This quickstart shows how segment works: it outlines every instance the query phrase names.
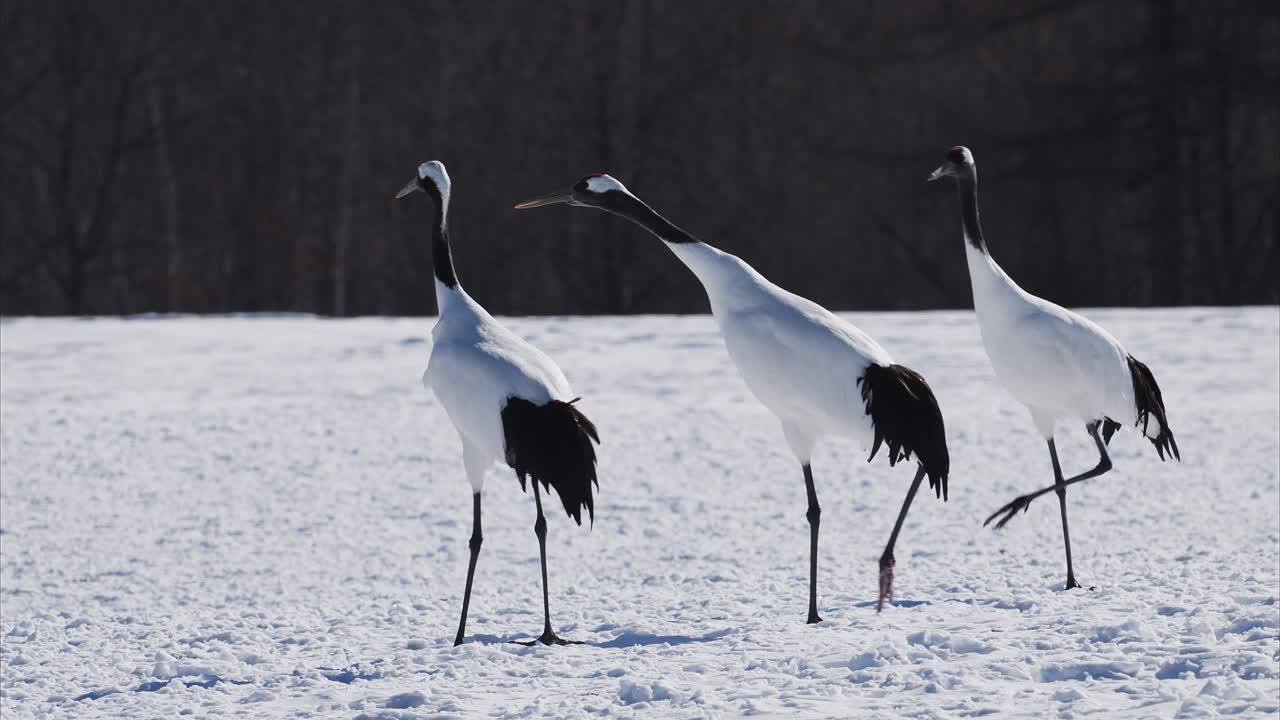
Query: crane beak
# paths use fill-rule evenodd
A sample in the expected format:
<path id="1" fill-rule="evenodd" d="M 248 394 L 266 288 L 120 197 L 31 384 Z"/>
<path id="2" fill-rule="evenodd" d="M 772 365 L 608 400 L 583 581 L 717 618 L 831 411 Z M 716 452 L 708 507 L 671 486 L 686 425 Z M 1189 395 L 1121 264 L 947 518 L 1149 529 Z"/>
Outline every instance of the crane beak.
<path id="1" fill-rule="evenodd" d="M 928 177 L 926 181 L 931 182 L 939 179 L 948 174 L 946 166 L 943 165 L 934 170 Z"/>
<path id="2" fill-rule="evenodd" d="M 416 191 L 421 191 L 420 179 L 415 177 L 396 194 L 396 199 L 400 199 Z"/>
<path id="3" fill-rule="evenodd" d="M 570 191 L 560 191 L 540 196 L 529 200 L 518 203 L 513 207 L 516 209 L 530 209 L 554 204 L 569 203 L 573 197 Z"/>

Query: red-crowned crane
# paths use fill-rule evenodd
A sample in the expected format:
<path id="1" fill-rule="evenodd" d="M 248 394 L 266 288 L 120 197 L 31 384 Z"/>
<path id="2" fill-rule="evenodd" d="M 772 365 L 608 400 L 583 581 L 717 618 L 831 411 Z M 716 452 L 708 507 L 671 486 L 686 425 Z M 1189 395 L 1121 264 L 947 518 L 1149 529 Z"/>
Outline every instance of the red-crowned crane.
<path id="1" fill-rule="evenodd" d="M 810 539 L 808 623 L 821 622 L 817 606 L 817 555 L 820 512 L 810 461 L 815 442 L 824 435 L 848 436 L 871 447 L 870 460 L 884 443 L 890 465 L 914 455 L 919 466 L 880 561 L 880 584 L 877 610 L 893 597 L 894 545 L 916 491 L 926 474 L 938 497 L 946 498 L 949 461 L 942 415 L 932 391 L 921 375 L 893 361 L 888 353 L 865 333 L 817 304 L 774 285 L 740 259 L 700 241 L 662 217 L 611 176 L 598 174 L 584 177 L 569 189 L 518 204 L 519 210 L 559 203 L 605 210 L 635 222 L 663 241 L 703 284 L 728 351 L 753 394 L 780 419 L 786 441 L 802 467 L 807 492 Z"/>
<path id="2" fill-rule="evenodd" d="M 1149 368 L 1130 354 L 1104 329 L 1080 315 L 1031 294 L 1019 287 L 990 256 L 980 225 L 977 196 L 977 171 L 971 151 L 958 145 L 949 150 L 945 161 L 927 180 L 952 177 L 959 192 L 962 227 L 974 303 L 983 342 L 997 378 L 1017 400 L 1027 406 L 1037 429 L 1047 442 L 1055 481 L 1053 486 L 1016 498 L 985 520 L 1001 528 L 1020 511 L 1025 511 L 1033 500 L 1052 491 L 1058 495 L 1067 564 L 1066 590 L 1080 587 L 1074 574 L 1067 517 L 1066 486 L 1102 475 L 1113 467 L 1106 448 L 1113 434 L 1123 425 L 1134 423 L 1153 444 L 1162 461 L 1167 455 L 1180 460 L 1179 450 L 1168 422 L 1161 392 Z M 1054 425 L 1059 418 L 1082 419 L 1101 456 L 1096 467 L 1070 478 L 1063 477 L 1054 441 Z"/>
<path id="3" fill-rule="evenodd" d="M 474 573 L 482 541 L 481 520 L 481 495 L 487 469 L 500 458 L 514 470 L 526 492 L 526 477 L 531 478 L 536 509 L 535 529 L 541 564 L 545 629 L 537 641 L 547 645 L 567 643 L 555 634 L 550 620 L 546 558 L 546 520 L 543 513 L 540 490 L 556 490 L 568 515 L 580 526 L 582 509 L 594 520 L 593 485 L 597 486 L 594 442 L 598 442 L 597 429 L 574 404 L 576 399 L 563 372 L 548 356 L 501 325 L 461 288 L 454 269 L 449 241 L 448 218 L 451 184 L 443 163 L 433 161 L 420 164 L 417 176 L 396 195 L 397 199 L 422 190 L 433 199 L 432 239 L 435 289 L 440 319 L 432 330 L 433 344 L 423 383 L 436 394 L 462 441 L 464 468 L 473 493 L 473 529 L 464 598 L 454 645 L 463 643 Z"/>

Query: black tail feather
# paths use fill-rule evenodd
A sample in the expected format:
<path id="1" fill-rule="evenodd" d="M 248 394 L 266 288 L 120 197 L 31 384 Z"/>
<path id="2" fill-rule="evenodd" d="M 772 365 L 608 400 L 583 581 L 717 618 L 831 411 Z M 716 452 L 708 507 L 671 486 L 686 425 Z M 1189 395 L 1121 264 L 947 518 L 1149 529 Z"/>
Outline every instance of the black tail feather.
<path id="1" fill-rule="evenodd" d="M 1176 442 L 1168 423 L 1161 392 L 1149 368 L 1130 354 L 1127 359 L 1133 385 L 1135 403 L 1137 411 L 1137 425 L 1145 437 L 1149 423 L 1153 414 L 1160 427 L 1160 433 L 1153 439 L 1149 438 L 1155 447 L 1162 461 L 1166 459 L 1166 451 L 1174 458 L 1180 461 L 1180 455 Z"/>
<path id="2" fill-rule="evenodd" d="M 1104 443 L 1108 446 L 1112 436 L 1122 427 L 1122 425 L 1109 417 L 1103 417 L 1102 432 Z"/>
<path id="3" fill-rule="evenodd" d="M 874 458 L 882 443 L 888 445 L 890 466 L 902 459 L 910 459 L 913 452 L 929 478 L 930 486 L 938 497 L 946 499 L 948 494 L 949 457 L 942 414 L 935 397 L 924 378 L 917 373 L 901 365 L 880 366 L 871 364 L 860 380 L 862 397 L 874 428 L 874 442 L 868 461 Z"/>
<path id="4" fill-rule="evenodd" d="M 594 423 L 572 405 L 577 399 L 568 402 L 553 400 L 541 406 L 518 397 L 511 397 L 501 412 L 506 446 L 505 457 L 507 464 L 514 469 L 524 490 L 526 476 L 530 476 L 549 490 L 554 487 L 568 515 L 581 525 L 581 510 L 585 506 L 592 524 L 594 520 L 593 484 L 598 491 L 594 443 L 600 442 Z"/>

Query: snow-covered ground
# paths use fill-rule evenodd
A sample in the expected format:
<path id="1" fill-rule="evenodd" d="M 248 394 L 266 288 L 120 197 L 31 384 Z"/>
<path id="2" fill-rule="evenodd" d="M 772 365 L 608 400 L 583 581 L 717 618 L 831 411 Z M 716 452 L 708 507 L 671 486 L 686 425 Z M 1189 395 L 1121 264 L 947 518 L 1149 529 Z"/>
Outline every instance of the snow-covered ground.
<path id="1" fill-rule="evenodd" d="M 1162 464 L 1149 444 L 1127 429 L 1111 442 L 1116 470 L 1069 493 L 1077 575 L 1095 591 L 1061 592 L 1064 569 L 1056 501 L 1050 494 L 999 534 L 981 526 L 982 518 L 1014 496 L 1052 482 L 1049 459 L 1024 410 L 995 385 L 971 312 L 850 315 L 934 386 L 946 417 L 952 460 L 950 503 L 921 492 L 898 545 L 898 604 L 876 615 L 877 560 L 913 472 L 836 439 L 822 443 L 814 464 L 823 513 L 819 626 L 805 626 L 808 537 L 803 482 L 772 418 L 748 395 L 708 317 L 513 319 L 508 324 L 558 359 L 601 431 L 601 485 L 594 529 L 576 527 L 552 504 L 549 545 L 553 615 L 560 633 L 585 644 L 552 649 L 511 644 L 540 632 L 541 608 L 533 505 L 507 470 L 493 469 L 486 491 L 484 539 L 466 645 L 451 647 L 465 572 L 471 507 L 457 440 L 442 410 L 418 381 L 429 352 L 431 319 L 261 318 L 7 321 L 0 326 L 0 689 L 3 717 L 332 717 L 392 719 L 444 716 L 950 716 L 1173 717 L 1275 714 L 1280 706 L 1280 310 L 1269 308 L 1089 312 L 1151 366 L 1163 388 L 1184 462 Z M 1063 427 L 1059 442 L 1067 473 L 1090 468 L 1096 459 L 1081 426 Z"/>

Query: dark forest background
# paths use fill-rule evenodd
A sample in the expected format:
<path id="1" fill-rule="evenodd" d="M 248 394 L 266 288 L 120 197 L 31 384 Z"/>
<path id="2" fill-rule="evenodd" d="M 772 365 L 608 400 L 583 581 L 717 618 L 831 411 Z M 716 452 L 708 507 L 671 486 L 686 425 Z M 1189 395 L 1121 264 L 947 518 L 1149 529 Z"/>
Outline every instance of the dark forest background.
<path id="1" fill-rule="evenodd" d="M 306 311 L 333 315 L 433 313 L 426 197 L 392 200 L 423 159 L 445 161 L 454 180 L 452 226 L 459 277 L 494 312 L 510 314 L 706 311 L 702 288 L 659 243 L 625 221 L 587 210 L 513 211 L 514 201 L 567 186 L 587 172 L 608 171 L 685 229 L 741 257 L 784 286 L 837 309 L 968 307 L 970 300 L 956 200 L 950 184 L 923 182 L 953 143 L 972 147 L 979 167 L 986 234 L 994 255 L 1026 288 L 1074 306 L 1276 303 L 1280 290 L 1280 3 L 1165 0 L 850 0 L 843 2 L 612 2 L 137 0 L 0 0 L 0 312 L 11 313 Z"/>

